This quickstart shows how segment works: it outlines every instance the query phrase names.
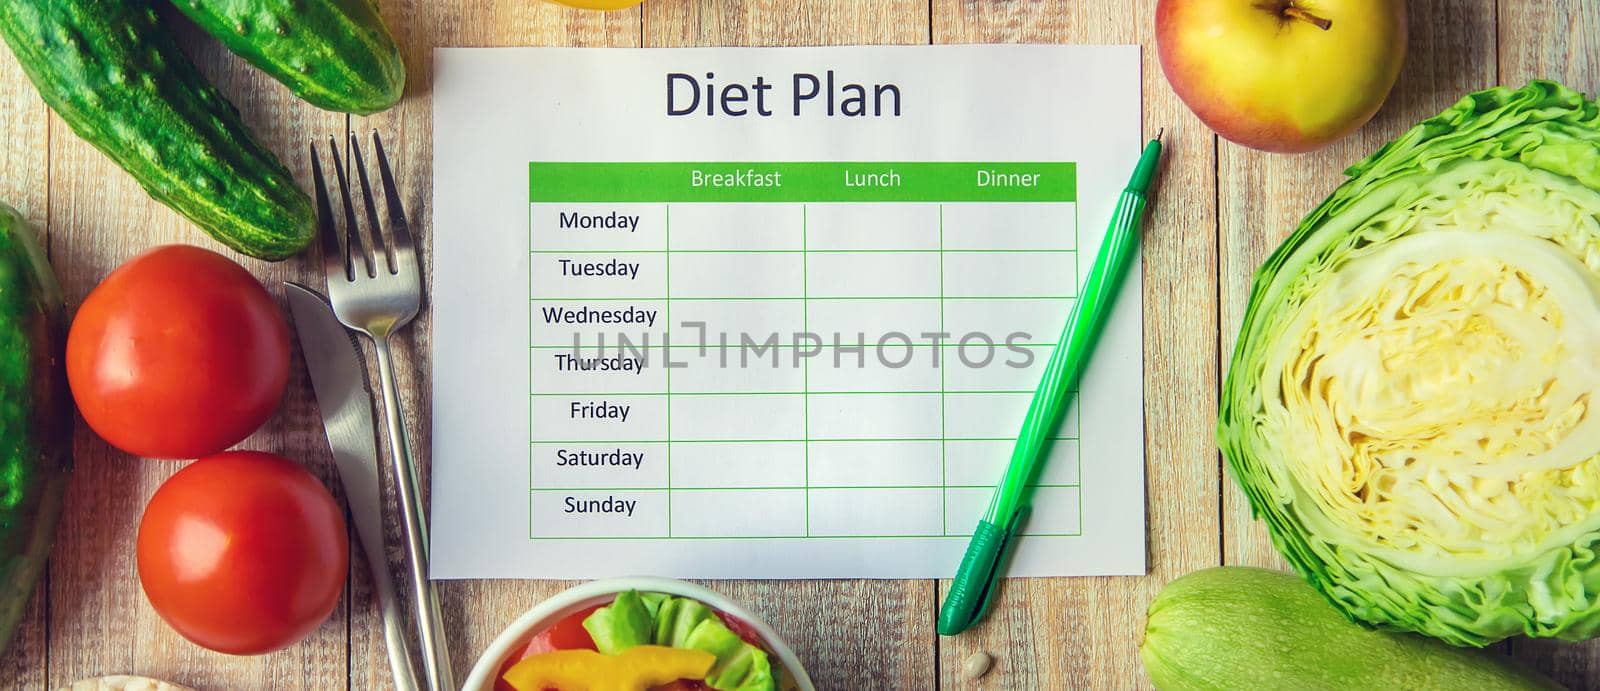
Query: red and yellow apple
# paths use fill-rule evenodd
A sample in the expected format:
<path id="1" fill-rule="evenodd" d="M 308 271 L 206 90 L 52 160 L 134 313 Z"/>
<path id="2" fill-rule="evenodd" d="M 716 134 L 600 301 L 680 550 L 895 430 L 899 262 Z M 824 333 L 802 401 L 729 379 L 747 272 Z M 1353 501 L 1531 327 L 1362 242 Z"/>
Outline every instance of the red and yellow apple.
<path id="1" fill-rule="evenodd" d="M 1379 109 L 1398 76 L 1405 55 L 1406 23 L 1404 0 L 1160 0 L 1156 12 L 1156 35 L 1161 66 L 1176 93 L 1205 124 L 1225 138 L 1252 148 L 1280 152 L 1302 152 L 1318 149 L 1363 125 Z"/>

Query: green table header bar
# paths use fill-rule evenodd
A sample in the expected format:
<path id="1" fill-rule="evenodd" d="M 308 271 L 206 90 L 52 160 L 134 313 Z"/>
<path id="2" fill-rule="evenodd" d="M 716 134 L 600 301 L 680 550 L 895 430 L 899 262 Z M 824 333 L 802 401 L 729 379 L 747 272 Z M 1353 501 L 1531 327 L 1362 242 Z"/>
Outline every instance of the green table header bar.
<path id="1" fill-rule="evenodd" d="M 734 162 L 666 163 L 654 162 L 608 163 L 533 162 L 529 174 L 531 202 L 1039 202 L 1070 202 L 1076 199 L 1076 164 L 1061 162 Z"/>

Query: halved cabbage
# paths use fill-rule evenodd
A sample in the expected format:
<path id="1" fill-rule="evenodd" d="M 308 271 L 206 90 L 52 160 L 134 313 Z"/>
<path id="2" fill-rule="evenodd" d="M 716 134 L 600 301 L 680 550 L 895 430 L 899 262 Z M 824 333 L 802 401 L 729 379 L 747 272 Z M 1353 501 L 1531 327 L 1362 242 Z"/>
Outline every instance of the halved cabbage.
<path id="1" fill-rule="evenodd" d="M 1302 575 L 1351 618 L 1379 626 L 1425 633 L 1455 644 L 1481 646 L 1515 634 L 1585 640 L 1600 632 L 1600 178 L 1600 109 L 1582 95 L 1553 82 L 1534 82 L 1522 88 L 1481 91 L 1419 125 L 1346 172 L 1351 176 L 1288 237 L 1258 272 L 1220 404 L 1219 440 L 1224 456 L 1279 549 Z"/>

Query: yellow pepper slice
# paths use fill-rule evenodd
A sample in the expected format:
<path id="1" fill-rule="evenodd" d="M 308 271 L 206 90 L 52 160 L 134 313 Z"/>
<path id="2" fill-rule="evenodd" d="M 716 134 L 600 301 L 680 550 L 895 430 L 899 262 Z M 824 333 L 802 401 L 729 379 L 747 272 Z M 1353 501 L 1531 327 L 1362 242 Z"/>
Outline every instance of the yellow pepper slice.
<path id="1" fill-rule="evenodd" d="M 716 660 L 715 656 L 705 651 L 650 645 L 632 647 L 617 655 L 609 656 L 590 650 L 560 650 L 533 656 L 519 662 L 506 672 L 504 680 L 520 691 L 545 691 L 552 688 L 561 691 L 647 691 L 652 687 L 669 683 L 682 679 L 703 680 L 710 671 Z"/>

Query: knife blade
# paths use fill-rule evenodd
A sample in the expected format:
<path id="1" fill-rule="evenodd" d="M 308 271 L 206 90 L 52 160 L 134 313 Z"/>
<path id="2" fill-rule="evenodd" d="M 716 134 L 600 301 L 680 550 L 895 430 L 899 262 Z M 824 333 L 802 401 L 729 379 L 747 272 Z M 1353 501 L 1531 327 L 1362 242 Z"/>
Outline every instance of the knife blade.
<path id="1" fill-rule="evenodd" d="M 284 282 L 289 305 L 333 457 L 345 491 L 356 532 L 368 564 L 379 605 L 390 667 L 400 691 L 415 691 L 421 688 L 406 637 L 404 616 L 389 568 L 383 531 L 383 510 L 370 387 L 359 349 L 322 295 L 298 283 Z"/>

